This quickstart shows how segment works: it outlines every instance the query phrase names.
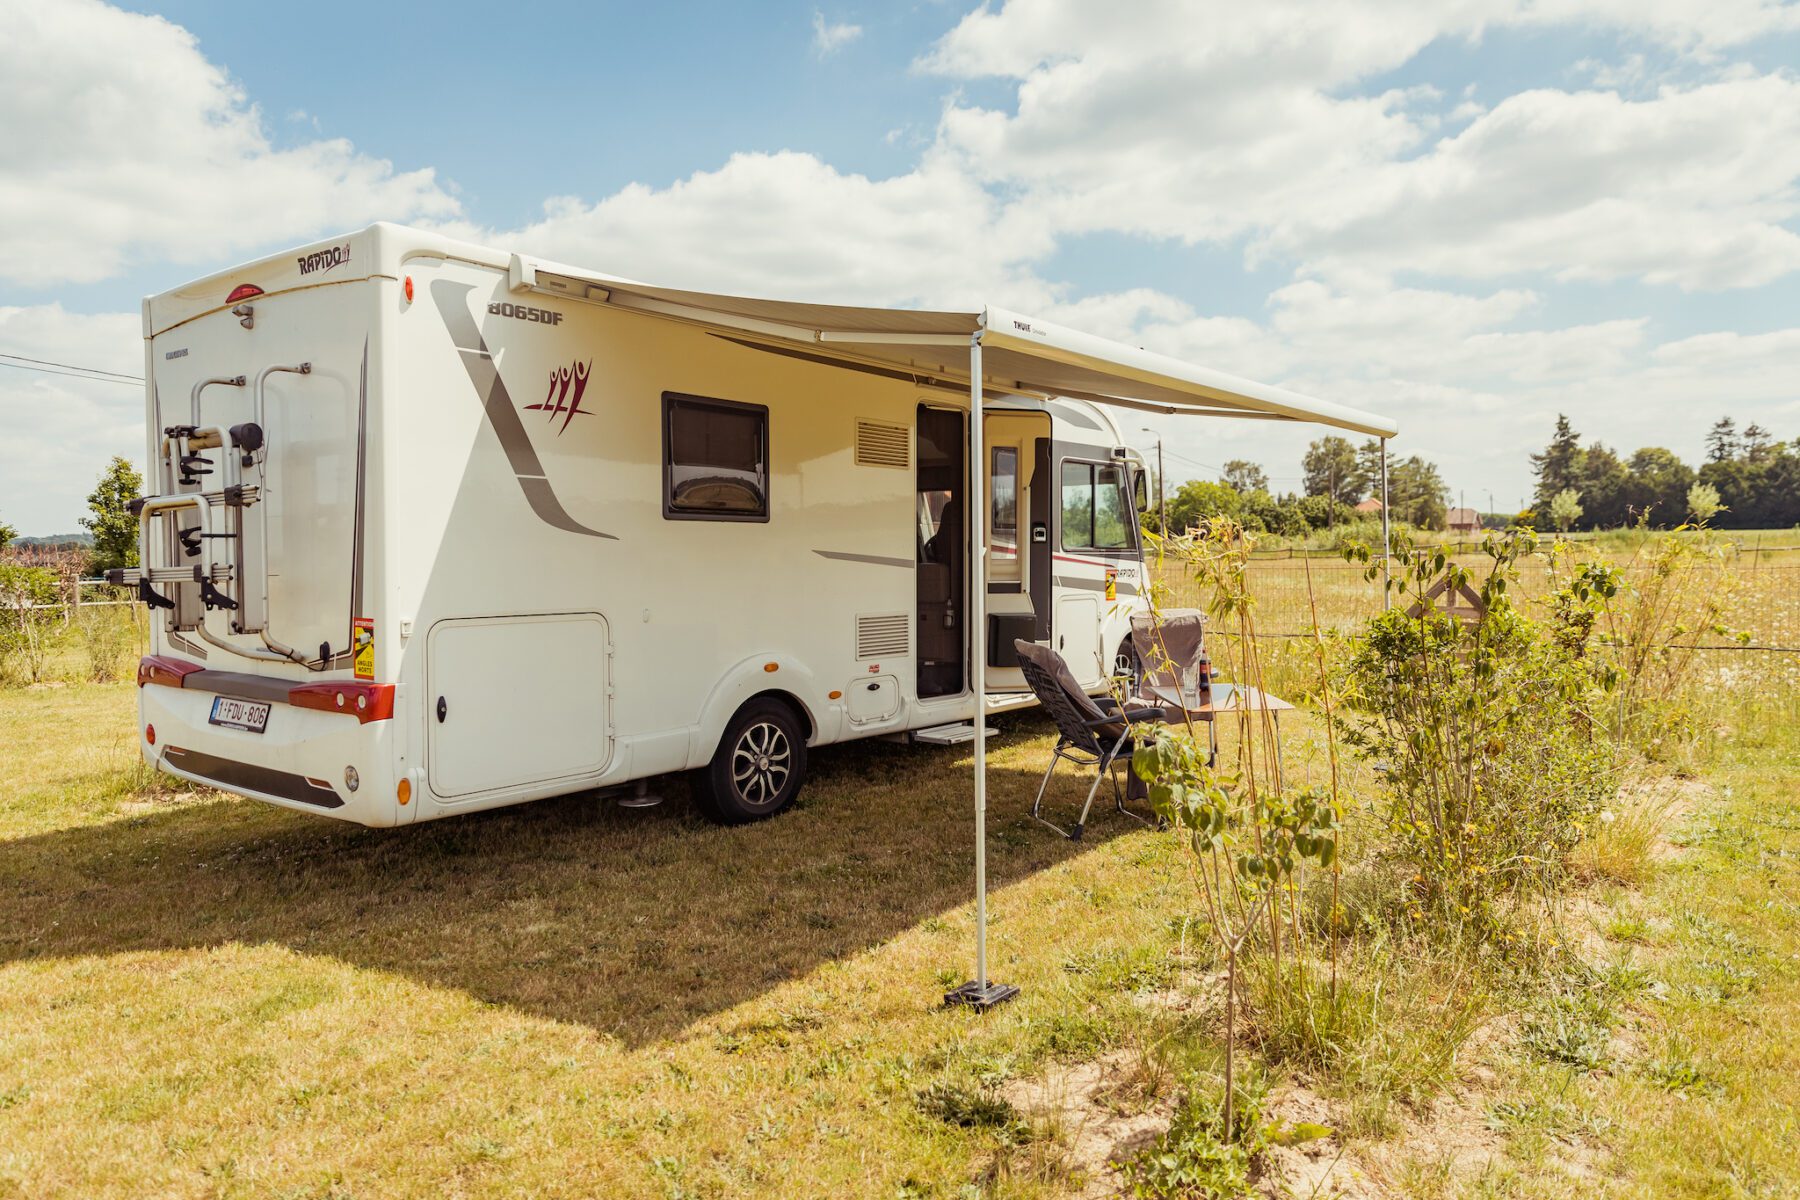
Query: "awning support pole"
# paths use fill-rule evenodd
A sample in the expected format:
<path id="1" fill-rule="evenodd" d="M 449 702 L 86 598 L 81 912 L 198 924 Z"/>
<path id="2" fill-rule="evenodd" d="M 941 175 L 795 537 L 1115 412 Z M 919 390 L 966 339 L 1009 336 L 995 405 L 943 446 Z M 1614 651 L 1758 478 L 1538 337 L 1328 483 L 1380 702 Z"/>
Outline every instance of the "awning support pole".
<path id="1" fill-rule="evenodd" d="M 945 1004 L 970 1006 L 983 1011 L 1018 995 L 1018 987 L 992 983 L 988 977 L 986 895 L 986 656 L 986 523 L 985 468 L 983 409 L 982 330 L 977 330 L 970 338 L 970 371 L 968 547 L 966 579 L 969 665 L 968 678 L 973 700 L 973 786 L 975 815 L 976 935 L 975 979 L 946 994 Z"/>
<path id="2" fill-rule="evenodd" d="M 1383 611 L 1391 607 L 1391 590 L 1389 586 L 1391 559 L 1390 519 L 1388 510 L 1389 498 L 1387 446 L 1389 439 L 1381 438 L 1380 443 L 1381 494 L 1381 511 L 1383 546 L 1382 572 L 1384 584 Z"/>

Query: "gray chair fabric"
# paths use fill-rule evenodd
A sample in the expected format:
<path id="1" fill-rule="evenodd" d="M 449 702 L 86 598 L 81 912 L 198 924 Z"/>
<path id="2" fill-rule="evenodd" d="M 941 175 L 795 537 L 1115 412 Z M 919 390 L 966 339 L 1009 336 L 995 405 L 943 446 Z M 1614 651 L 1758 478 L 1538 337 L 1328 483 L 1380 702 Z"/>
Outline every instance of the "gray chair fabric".
<path id="1" fill-rule="evenodd" d="M 1036 643 L 1020 639 L 1014 643 L 1021 671 L 1040 703 L 1058 727 L 1059 739 L 1029 815 L 1075 841 L 1081 838 L 1092 803 L 1102 779 L 1111 779 L 1117 811 L 1138 820 L 1145 820 L 1125 807 L 1126 794 L 1121 793 L 1113 766 L 1122 759 L 1127 762 L 1137 747 L 1131 736 L 1134 722 L 1172 720 L 1171 713 L 1157 706 L 1123 708 L 1109 698 L 1096 699 L 1087 695 L 1060 654 Z M 1041 817 L 1043 798 L 1057 765 L 1063 760 L 1095 768 L 1097 773 L 1076 823 L 1068 831 Z"/>
<path id="2" fill-rule="evenodd" d="M 1197 609 L 1170 609 L 1159 613 L 1145 612 L 1134 614 L 1131 623 L 1132 644 L 1141 668 L 1139 695 L 1149 696 L 1148 687 L 1176 688 L 1185 698 L 1198 696 L 1202 682 L 1201 664 L 1206 658 L 1204 646 L 1204 614 Z"/>

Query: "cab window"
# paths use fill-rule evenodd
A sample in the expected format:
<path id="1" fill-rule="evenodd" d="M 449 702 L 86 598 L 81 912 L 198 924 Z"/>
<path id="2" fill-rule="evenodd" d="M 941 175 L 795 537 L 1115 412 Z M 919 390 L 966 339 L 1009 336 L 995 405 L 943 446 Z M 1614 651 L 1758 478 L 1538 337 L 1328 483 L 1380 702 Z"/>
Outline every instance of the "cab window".
<path id="1" fill-rule="evenodd" d="M 1135 523 L 1127 474 L 1120 465 L 1064 461 L 1061 472 L 1061 545 L 1066 550 L 1130 550 L 1136 547 Z"/>

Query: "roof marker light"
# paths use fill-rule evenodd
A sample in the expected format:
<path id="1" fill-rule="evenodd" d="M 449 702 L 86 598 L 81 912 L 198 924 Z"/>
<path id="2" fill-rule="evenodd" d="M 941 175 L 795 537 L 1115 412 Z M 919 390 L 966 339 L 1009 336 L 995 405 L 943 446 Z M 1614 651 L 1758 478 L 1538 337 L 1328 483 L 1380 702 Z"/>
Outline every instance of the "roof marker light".
<path id="1" fill-rule="evenodd" d="M 234 304 L 240 301 L 264 294 L 264 290 L 253 284 L 239 284 L 232 290 L 226 299 L 226 304 Z"/>

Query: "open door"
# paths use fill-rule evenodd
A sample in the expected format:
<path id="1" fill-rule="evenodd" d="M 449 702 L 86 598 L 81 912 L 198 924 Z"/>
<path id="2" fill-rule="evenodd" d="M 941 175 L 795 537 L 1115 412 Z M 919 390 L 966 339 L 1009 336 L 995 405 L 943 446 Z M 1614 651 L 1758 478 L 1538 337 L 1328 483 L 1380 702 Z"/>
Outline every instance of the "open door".
<path id="1" fill-rule="evenodd" d="M 988 692 L 1029 691 L 1018 665 L 1015 641 L 1045 642 L 1051 629 L 1050 551 L 1045 522 L 1035 516 L 1038 493 L 1046 491 L 1038 447 L 1047 446 L 1052 431 L 1048 415 L 1035 412 L 1003 411 L 989 413 L 984 422 L 984 443 L 987 460 L 984 490 L 989 502 L 986 588 Z"/>
<path id="2" fill-rule="evenodd" d="M 959 411 L 920 406 L 917 411 L 916 496 L 917 556 L 917 695 L 922 700 L 961 694 L 966 690 L 965 576 L 968 516 L 965 501 L 967 482 L 964 418 Z"/>

